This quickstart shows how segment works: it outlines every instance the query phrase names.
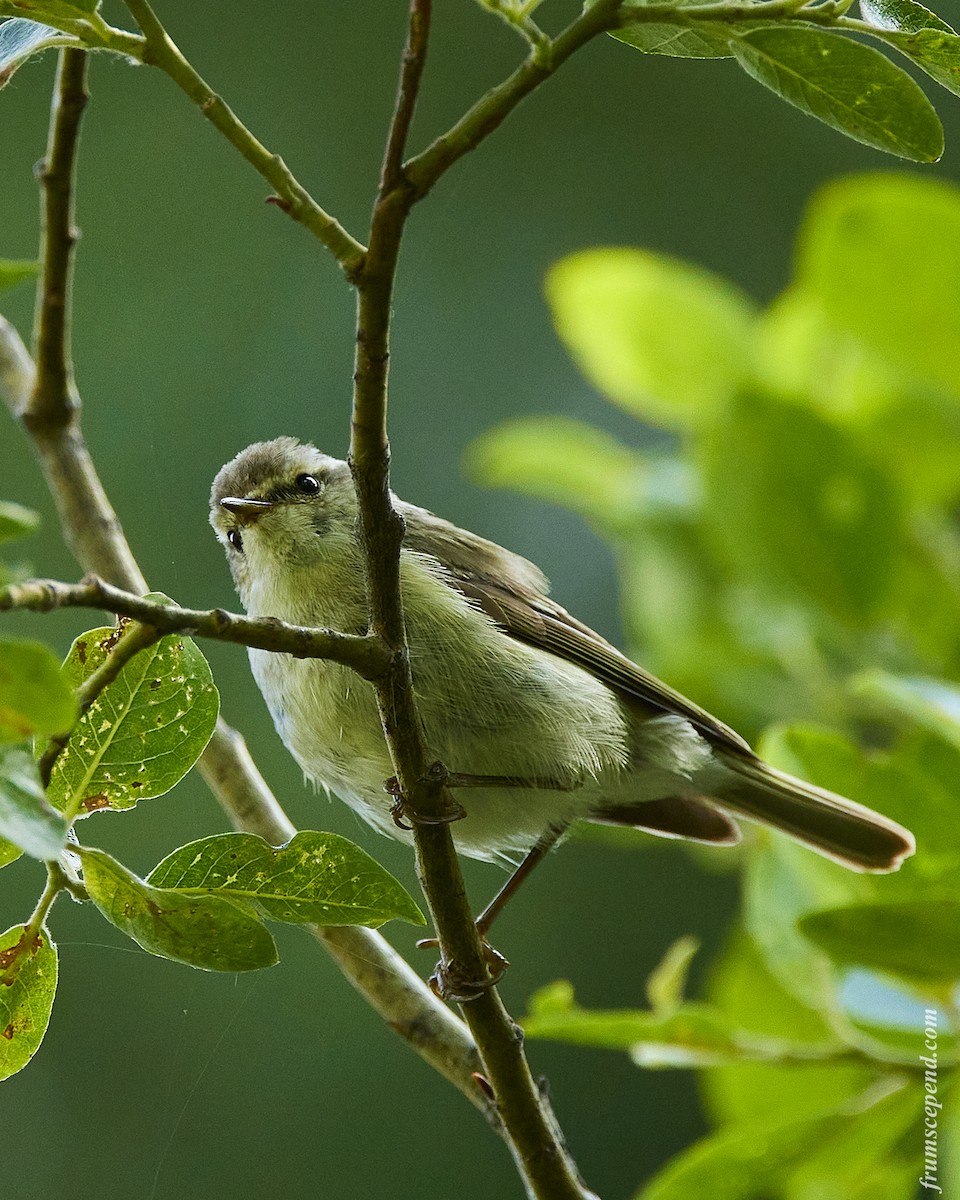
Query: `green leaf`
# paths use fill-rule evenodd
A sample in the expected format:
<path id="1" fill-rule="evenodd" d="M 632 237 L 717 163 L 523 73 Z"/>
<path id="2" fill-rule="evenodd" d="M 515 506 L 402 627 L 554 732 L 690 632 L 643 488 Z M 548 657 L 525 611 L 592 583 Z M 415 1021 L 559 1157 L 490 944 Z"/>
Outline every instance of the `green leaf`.
<path id="1" fill-rule="evenodd" d="M 892 31 L 917 32 L 927 27 L 948 33 L 956 32 L 950 26 L 935 14 L 915 0 L 860 0 L 860 9 L 863 20 L 879 29 Z"/>
<path id="2" fill-rule="evenodd" d="M 887 598 L 902 521 L 899 499 L 892 484 L 860 451 L 853 438 L 804 409 L 756 396 L 744 396 L 728 408 L 703 441 L 706 495 L 705 513 L 718 547 L 744 580 L 755 580 L 781 597 L 799 594 L 810 606 L 822 608 L 854 627 L 868 623 Z"/>
<path id="3" fill-rule="evenodd" d="M 222 897 L 184 895 L 175 890 L 152 887 L 100 849 L 78 848 L 83 868 L 83 881 L 93 901 L 106 919 L 151 954 L 205 970 L 230 972 L 258 969 L 274 965 L 278 960 L 275 944 L 269 932 L 249 909 Z"/>
<path id="4" fill-rule="evenodd" d="M 932 678 L 902 676 L 879 670 L 861 673 L 850 682 L 853 693 L 889 714 L 912 721 L 954 745 L 960 748 L 960 686 Z"/>
<path id="5" fill-rule="evenodd" d="M 760 829 L 748 857 L 744 880 L 744 917 L 746 929 L 763 956 L 767 969 L 787 991 L 803 1004 L 824 1016 L 833 1028 L 839 1028 L 840 1012 L 836 993 L 837 977 L 827 958 L 796 930 L 796 922 L 808 912 L 828 907 L 840 906 L 860 899 L 868 886 L 861 878 L 782 836 Z"/>
<path id="6" fill-rule="evenodd" d="M 668 949 L 661 960 L 648 977 L 646 988 L 647 997 L 652 1009 L 657 1015 L 664 1016 L 673 1012 L 681 1005 L 691 962 L 701 946 L 700 939 L 690 935 L 686 935 L 677 939 Z"/>
<path id="7" fill-rule="evenodd" d="M 66 845 L 67 823 L 48 803 L 33 754 L 24 746 L 0 747 L 0 836 L 33 857 L 42 860 L 52 860 L 58 857 Z"/>
<path id="8" fill-rule="evenodd" d="M 907 745 L 893 753 L 865 752 L 853 742 L 834 731 L 807 725 L 775 727 L 765 733 L 761 745 L 762 756 L 774 765 L 828 789 L 851 798 L 906 825 L 916 837 L 917 851 L 893 876 L 867 877 L 858 884 L 864 898 L 891 899 L 927 897 L 932 901 L 953 893 L 960 866 L 960 826 L 955 781 L 960 774 L 960 764 L 954 759 L 945 763 L 939 777 L 934 749 L 925 743 L 914 751 Z"/>
<path id="9" fill-rule="evenodd" d="M 956 94 L 960 94 L 960 39 L 953 28 L 922 5 L 911 0 L 861 0 L 861 12 L 865 21 L 876 27 L 878 36 L 885 42 L 897 49 L 944 87 Z"/>
<path id="10" fill-rule="evenodd" d="M 84 815 L 103 808 L 122 810 L 135 806 L 138 800 L 159 796 L 168 791 L 189 771 L 203 751 L 215 727 L 220 700 L 205 657 L 189 638 L 171 634 L 135 656 L 103 691 L 80 720 L 65 749 L 56 762 L 48 791 L 52 803 L 58 808 Z M 64 664 L 64 673 L 73 686 L 79 686 L 106 658 L 117 639 L 117 629 L 106 627 L 87 631 L 76 640 Z"/>
<path id="11" fill-rule="evenodd" d="M 758 369 L 766 389 L 792 402 L 812 408 L 831 421 L 850 429 L 860 446 L 891 476 L 911 502 L 923 507 L 950 502 L 960 493 L 960 410 L 954 401 L 893 364 L 828 316 L 823 307 L 809 291 L 793 285 L 765 312 L 758 330 Z"/>
<path id="12" fill-rule="evenodd" d="M 558 333 L 589 380 L 616 403 L 647 420 L 673 429 L 702 424 L 751 377 L 752 304 L 743 294 L 727 282 L 687 263 L 634 249 L 601 249 L 581 252 L 561 260 L 547 275 L 546 290 Z"/>
<path id="13" fill-rule="evenodd" d="M 660 22 L 639 21 L 610 32 L 610 36 L 645 53 L 686 58 L 727 58 L 733 56 L 729 44 L 730 28 L 718 22 L 701 21 L 689 25 Z"/>
<path id="14" fill-rule="evenodd" d="M 789 103 L 860 142 L 913 161 L 933 162 L 943 154 L 943 132 L 937 114 L 916 82 L 876 50 L 838 34 L 809 27 L 784 27 L 769 26 L 731 37 L 731 47 L 743 70 Z"/>
<path id="15" fill-rule="evenodd" d="M 5 986 L 0 983 L 0 1079 L 5 1079 L 22 1069 L 37 1051 L 48 1026 L 56 989 L 58 962 L 56 948 L 45 930 L 41 930 L 32 943 L 28 945 L 25 926 L 15 926 L 0 935 L 0 978 L 6 970 L 15 969 L 13 981 Z"/>
<path id="16" fill-rule="evenodd" d="M 62 675 L 59 663 L 51 651 L 41 643 L 0 639 L 0 742 L 16 742 L 35 735 L 52 735 L 68 731 L 76 718 L 77 705 L 73 691 Z"/>
<path id="17" fill-rule="evenodd" d="M 810 913 L 798 921 L 799 931 L 839 964 L 855 964 L 912 980 L 952 982 L 960 980 L 960 900 L 924 900 L 860 904 Z"/>
<path id="18" fill-rule="evenodd" d="M 31 260 L 14 260 L 0 259 L 0 291 L 11 288 L 24 281 L 35 277 L 39 268 L 38 262 Z M 0 26 L 0 60 L 2 60 L 2 52 L 3 34 L 6 26 Z M 4 71 L 0 66 L 0 88 L 4 85 Z M 5 78 L 9 79 L 10 72 L 9 70 Z M 30 510 L 20 510 L 25 513 Z"/>
<path id="19" fill-rule="evenodd" d="M 0 501 L 0 543 L 27 536 L 35 530 L 40 520 L 39 514 L 34 511 L 16 503 Z M 2 287 L 2 274 L 3 264 L 0 262 L 0 287 Z"/>
<path id="20" fill-rule="evenodd" d="M 82 20 L 99 9 L 101 0 L 0 0 L 0 16 L 23 17 L 28 18 L 31 22 L 50 21 L 75 21 Z"/>
<path id="21" fill-rule="evenodd" d="M 867 1200 L 860 1186 L 866 1173 L 884 1165 L 882 1156 L 916 1121 L 923 1100 L 919 1090 L 899 1079 L 865 1094 L 863 1098 L 842 1107 L 799 1119 L 784 1120 L 769 1116 L 752 1122 L 727 1126 L 695 1144 L 669 1163 L 637 1196 L 636 1200 L 754 1200 L 767 1200 L 770 1196 L 796 1195 L 841 1197 L 845 1200 Z M 828 1183 L 829 1191 L 784 1192 L 784 1184 L 795 1170 L 803 1171 L 813 1157 L 823 1155 L 838 1168 Z"/>
<path id="22" fill-rule="evenodd" d="M 599 1048 L 628 1050 L 637 1065 L 650 1069 L 703 1067 L 726 1063 L 777 1059 L 792 1049 L 790 1040 L 756 1037 L 735 1026 L 719 1011 L 707 1005 L 690 1002 L 682 1004 L 668 1014 L 639 1010 L 588 1010 L 575 1003 L 572 986 L 565 981 L 558 981 L 540 990 L 531 997 L 529 1014 L 521 1022 L 528 1037 Z"/>
<path id="23" fill-rule="evenodd" d="M 799 287 L 792 286 L 779 296 L 764 314 L 758 326 L 758 349 L 759 371 L 766 386 L 792 402 L 811 406 L 824 416 L 839 423 L 859 426 L 896 402 L 899 392 L 899 376 L 860 341 L 831 322 L 816 299 Z"/>
<path id="24" fill-rule="evenodd" d="M 57 46 L 78 46 L 82 44 L 79 40 L 58 30 L 31 20 L 11 19 L 0 24 L 0 89 L 6 84 L 23 61 L 32 55 Z M 24 278 L 36 272 L 36 264 L 0 263 L 0 288 L 10 285 L 4 278 L 4 268 L 28 267 L 32 269 L 19 277 Z M 15 277 L 11 282 L 20 282 Z M 4 11 L 0 8 L 0 17 Z"/>
<path id="25" fill-rule="evenodd" d="M 0 838 L 0 869 L 8 865 L 22 857 L 22 852 L 19 847 L 1 837 Z"/>
<path id="26" fill-rule="evenodd" d="M 845 1057 L 833 1061 L 807 1062 L 799 1070 L 796 1063 L 750 1062 L 714 1068 L 700 1078 L 710 1114 L 719 1123 L 739 1123 L 766 1119 L 789 1120 L 808 1117 L 847 1102 L 871 1083 L 876 1075 L 867 1058 L 857 1059 Z M 759 1037 L 787 1040 L 813 1051 L 840 1051 L 844 1045 L 820 1012 L 803 1004 L 772 975 L 753 941 L 738 929 L 712 972 L 707 999 L 732 1023 Z"/>
<path id="27" fill-rule="evenodd" d="M 150 885 L 176 891 L 180 895 L 217 895 L 255 906 L 266 918 L 292 923 L 315 922 L 324 925 L 361 925 L 374 927 L 394 918 L 424 925 L 423 915 L 411 897 L 391 875 L 358 846 L 335 834 L 302 830 L 284 847 L 275 848 L 253 834 L 233 833 L 210 836 L 180 847 L 155 867 L 146 880 Z"/>
<path id="28" fill-rule="evenodd" d="M 569 508 L 596 524 L 613 529 L 635 522 L 640 511 L 646 467 L 644 457 L 607 434 L 586 424 L 563 417 L 530 417 L 508 421 L 483 434 L 470 447 L 466 464 L 471 475 L 490 487 L 507 487 Z"/>
<path id="29" fill-rule="evenodd" d="M 854 335 L 875 354 L 895 367 L 950 390 L 955 404 L 960 391 L 960 188 L 943 181 L 908 175 L 875 175 L 857 176 L 828 185 L 819 192 L 808 209 L 798 241 L 797 284 L 821 305 L 829 323 Z"/>

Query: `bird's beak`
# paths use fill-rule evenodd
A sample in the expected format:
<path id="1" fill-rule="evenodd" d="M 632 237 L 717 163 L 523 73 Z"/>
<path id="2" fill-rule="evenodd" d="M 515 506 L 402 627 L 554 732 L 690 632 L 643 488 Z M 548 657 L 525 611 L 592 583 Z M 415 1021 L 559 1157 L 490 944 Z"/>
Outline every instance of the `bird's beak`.
<path id="1" fill-rule="evenodd" d="M 269 510 L 275 506 L 273 502 L 248 498 L 227 497 L 220 500 L 220 505 L 236 517 L 241 525 L 248 526 L 255 522 Z"/>

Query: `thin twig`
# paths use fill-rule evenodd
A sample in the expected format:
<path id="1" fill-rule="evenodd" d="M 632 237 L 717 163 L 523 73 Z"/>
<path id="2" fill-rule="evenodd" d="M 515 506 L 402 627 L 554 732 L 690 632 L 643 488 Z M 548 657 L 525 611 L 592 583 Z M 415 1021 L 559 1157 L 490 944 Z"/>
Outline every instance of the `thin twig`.
<path id="1" fill-rule="evenodd" d="M 487 983 L 462 1009 L 483 1059 L 483 1073 L 492 1090 L 503 1130 L 530 1196 L 553 1200 L 582 1200 L 588 1195 L 564 1146 L 556 1122 L 529 1069 L 518 1033 L 495 988 L 466 897 L 461 871 L 448 825 L 439 819 L 452 797 L 428 777 L 429 758 L 413 689 L 400 592 L 399 559 L 404 525 L 392 506 L 389 489 L 389 448 L 386 425 L 391 300 L 404 224 L 417 195 L 397 166 L 407 137 L 427 49 L 430 0 L 411 0 L 409 29 L 395 111 L 387 141 L 379 191 L 372 219 L 367 259 L 356 278 L 358 293 L 357 351 L 350 459 L 358 496 L 360 538 L 364 556 L 371 632 L 392 652 L 391 667 L 375 683 L 381 720 L 406 809 L 412 817 L 419 875 L 439 938 L 443 970 L 450 975 Z"/>
<path id="2" fill-rule="evenodd" d="M 275 189 L 275 203 L 294 220 L 305 226 L 330 250 L 346 275 L 351 278 L 363 259 L 365 248 L 345 230 L 339 222 L 322 208 L 297 179 L 279 156 L 270 152 L 247 128 L 219 95 L 215 93 L 181 53 L 146 0 L 125 0 L 127 7 L 142 30 L 145 40 L 142 62 L 162 69 L 199 108 L 201 112 Z"/>
<path id="3" fill-rule="evenodd" d="M 599 34 L 618 25 L 617 13 L 621 0 L 599 0 L 549 43 L 549 51 L 535 50 L 520 67 L 502 83 L 487 93 L 449 130 L 436 139 L 432 144 L 405 164 L 405 174 L 419 201 L 426 196 L 439 179 L 458 159 L 475 148 L 494 131 L 522 100 L 550 76 L 576 51 Z"/>
<path id="4" fill-rule="evenodd" d="M 325 658 L 350 667 L 364 678 L 374 679 L 389 667 L 389 655 L 383 646 L 373 637 L 291 625 L 272 618 L 256 619 L 219 609 L 193 610 L 149 600 L 114 587 L 95 576 L 88 576 L 82 582 L 73 584 L 50 580 L 29 580 L 0 588 L 0 612 L 20 609 L 41 612 L 74 607 L 99 609 L 151 625 L 162 634 L 182 633 L 284 653 L 300 658 Z"/>
<path id="5" fill-rule="evenodd" d="M 381 172 L 380 195 L 386 195 L 401 183 L 403 159 L 415 108 L 421 78 L 426 60 L 431 14 L 431 0 L 411 5 L 409 33 L 404 52 L 396 106 L 388 135 Z"/>

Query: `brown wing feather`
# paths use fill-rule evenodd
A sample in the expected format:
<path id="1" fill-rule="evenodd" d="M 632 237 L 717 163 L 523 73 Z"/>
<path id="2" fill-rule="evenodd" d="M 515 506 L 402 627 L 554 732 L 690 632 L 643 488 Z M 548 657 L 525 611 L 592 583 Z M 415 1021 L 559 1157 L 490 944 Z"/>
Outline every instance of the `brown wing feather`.
<path id="1" fill-rule="evenodd" d="M 634 706 L 648 709 L 652 715 L 671 713 L 683 716 L 711 742 L 742 755 L 754 757 L 750 746 L 730 728 L 626 657 L 619 650 L 548 597 L 548 580 L 534 564 L 485 539 L 457 527 L 416 506 L 397 503 L 406 523 L 405 548 L 435 557 L 446 570 L 455 586 L 472 600 L 511 636 L 554 654 L 585 669 L 619 693 Z"/>

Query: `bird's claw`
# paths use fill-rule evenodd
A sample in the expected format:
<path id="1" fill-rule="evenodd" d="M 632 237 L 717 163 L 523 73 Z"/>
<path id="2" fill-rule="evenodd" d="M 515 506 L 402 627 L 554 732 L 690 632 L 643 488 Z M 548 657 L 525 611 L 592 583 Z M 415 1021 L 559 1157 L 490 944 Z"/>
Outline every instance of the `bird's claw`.
<path id="1" fill-rule="evenodd" d="M 449 963 L 441 959 L 428 981 L 430 988 L 441 1000 L 463 1004 L 475 999 L 499 983 L 510 965 L 508 959 L 483 940 L 482 945 L 486 975 L 480 979 L 471 979 L 454 963 Z M 417 948 L 435 948 L 439 945 L 436 938 L 418 940 Z"/>
<path id="2" fill-rule="evenodd" d="M 436 825 L 449 824 L 465 818 L 468 812 L 461 805 L 451 798 L 442 800 L 439 813 L 435 815 L 427 815 L 414 812 L 407 804 L 400 782 L 395 775 L 384 782 L 384 791 L 395 798 L 390 810 L 390 814 L 396 826 L 402 830 L 409 831 L 416 825 Z M 434 788 L 441 788 L 447 783 L 448 773 L 441 762 L 433 762 L 419 781 Z"/>

